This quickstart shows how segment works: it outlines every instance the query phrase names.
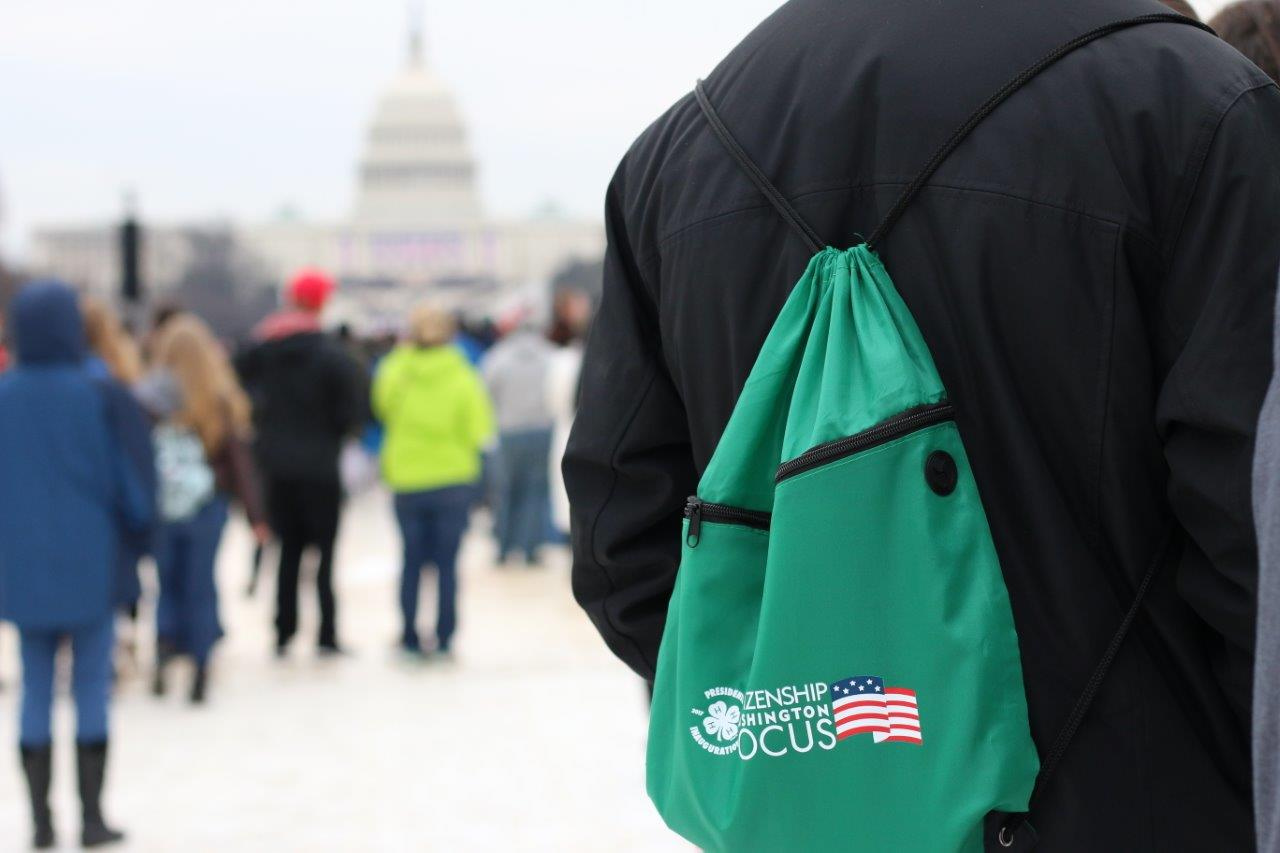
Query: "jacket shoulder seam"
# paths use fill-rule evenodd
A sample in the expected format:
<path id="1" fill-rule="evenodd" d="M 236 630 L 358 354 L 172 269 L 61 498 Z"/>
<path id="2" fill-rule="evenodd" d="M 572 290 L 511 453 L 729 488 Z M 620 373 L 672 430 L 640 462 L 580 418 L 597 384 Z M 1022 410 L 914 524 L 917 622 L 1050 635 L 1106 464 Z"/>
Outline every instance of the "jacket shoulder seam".
<path id="1" fill-rule="evenodd" d="M 1227 93 L 1209 112 L 1209 117 L 1202 126 L 1195 150 L 1191 157 L 1189 176 L 1173 207 L 1169 221 L 1177 224 L 1169 230 L 1170 238 L 1160 244 L 1161 257 L 1167 267 L 1180 242 L 1187 214 L 1201 179 L 1208 155 L 1223 123 L 1241 99 L 1254 92 L 1276 85 L 1273 81 L 1255 81 L 1241 90 Z"/>
<path id="2" fill-rule="evenodd" d="M 1154 234 L 1114 218 L 1062 204 L 1009 191 L 971 185 L 946 182 L 931 182 L 923 189 L 930 190 L 938 189 L 994 196 L 1052 209 L 1078 216 L 1111 226 L 1124 228 L 1126 232 L 1158 247 L 1158 241 Z M 773 210 L 767 202 L 756 203 L 718 212 L 679 227 L 658 238 L 656 247 L 645 253 L 639 261 L 639 265 L 648 265 L 665 245 L 692 230 L 742 213 Z M 791 197 L 792 202 L 814 197 L 839 192 L 856 192 L 883 187 L 905 187 L 908 181 L 875 181 L 877 182 L 835 185 L 807 191 Z"/>

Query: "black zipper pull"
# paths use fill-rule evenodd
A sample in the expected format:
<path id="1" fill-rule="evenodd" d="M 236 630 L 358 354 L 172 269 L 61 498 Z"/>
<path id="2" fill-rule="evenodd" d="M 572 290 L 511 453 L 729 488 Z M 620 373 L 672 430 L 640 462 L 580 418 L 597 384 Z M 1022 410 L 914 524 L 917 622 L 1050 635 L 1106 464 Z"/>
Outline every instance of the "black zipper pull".
<path id="1" fill-rule="evenodd" d="M 691 548 L 695 548 L 699 544 L 702 513 L 702 502 L 697 496 L 690 496 L 687 501 L 684 514 L 688 521 L 688 526 L 686 536 L 686 544 Z"/>

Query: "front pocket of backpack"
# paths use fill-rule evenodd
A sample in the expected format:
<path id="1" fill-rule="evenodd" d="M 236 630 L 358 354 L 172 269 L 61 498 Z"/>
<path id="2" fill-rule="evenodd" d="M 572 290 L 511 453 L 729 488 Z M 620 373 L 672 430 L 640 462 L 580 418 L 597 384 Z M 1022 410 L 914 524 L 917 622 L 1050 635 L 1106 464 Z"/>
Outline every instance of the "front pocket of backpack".
<path id="1" fill-rule="evenodd" d="M 718 685 L 736 685 L 750 667 L 756 626 L 760 611 L 769 539 L 769 513 L 704 501 L 692 496 L 686 505 L 681 561 L 661 651 L 680 650 L 682 673 L 699 670 L 698 684 L 710 677 L 716 683 L 703 685 L 699 690 Z M 659 655 L 659 680 L 664 661 Z M 694 697 L 683 696 L 682 701 L 690 701 Z"/>
<path id="2" fill-rule="evenodd" d="M 895 839 L 913 839 L 919 850 L 980 850 L 983 819 L 988 812 L 1024 809 L 1038 764 L 1028 727 L 1018 644 L 1003 578 L 974 478 L 949 403 L 913 409 L 849 437 L 820 445 L 779 467 L 771 523 L 768 560 L 750 685 L 753 690 L 808 683 L 827 684 L 833 693 L 854 677 L 912 697 L 910 718 L 888 712 L 890 732 L 869 733 L 843 722 L 841 708 L 832 702 L 839 740 L 834 748 L 751 763 L 738 788 L 745 799 L 761 803 L 782 788 L 798 791 L 784 806 L 794 825 L 825 826 L 826 814 L 839 806 L 870 829 L 865 849 L 894 849 Z M 763 817 L 744 821 L 736 838 L 780 844 Z"/>
<path id="3" fill-rule="evenodd" d="M 777 484 L 817 469 L 865 452 L 936 424 L 954 420 L 954 407 L 949 403 L 944 402 L 911 409 L 859 433 L 822 444 L 779 466 L 775 479 Z"/>
<path id="4" fill-rule="evenodd" d="M 649 795 L 670 827 L 705 849 L 724 849 L 726 830 L 737 822 L 737 799 L 732 795 L 743 766 L 738 754 L 746 682 L 753 660 L 769 539 L 769 513 L 694 499 L 686 505 L 681 560 L 660 649 L 651 711 L 647 769 Z"/>

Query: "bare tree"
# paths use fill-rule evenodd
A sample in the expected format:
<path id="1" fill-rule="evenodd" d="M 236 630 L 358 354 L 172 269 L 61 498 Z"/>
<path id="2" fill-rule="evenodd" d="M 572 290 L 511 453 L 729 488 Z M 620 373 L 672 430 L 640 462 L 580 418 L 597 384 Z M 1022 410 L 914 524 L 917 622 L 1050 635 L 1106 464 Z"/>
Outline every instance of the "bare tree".
<path id="1" fill-rule="evenodd" d="M 278 299 L 273 283 L 258 261 L 240 246 L 231 232 L 224 230 L 193 230 L 187 234 L 191 252 L 191 262 L 171 293 L 171 299 L 184 309 L 202 317 L 223 340 L 241 341 L 247 338 L 253 326 L 276 307 Z"/>

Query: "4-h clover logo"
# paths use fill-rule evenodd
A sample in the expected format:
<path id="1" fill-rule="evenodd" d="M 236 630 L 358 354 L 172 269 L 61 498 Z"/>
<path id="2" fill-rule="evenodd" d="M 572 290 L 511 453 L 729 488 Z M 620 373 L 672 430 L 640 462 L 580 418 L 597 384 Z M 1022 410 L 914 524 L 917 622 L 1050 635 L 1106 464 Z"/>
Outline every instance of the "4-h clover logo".
<path id="1" fill-rule="evenodd" d="M 730 706 L 725 701 L 718 701 L 710 705 L 702 722 L 702 726 L 708 735 L 715 737 L 721 741 L 733 741 L 738 737 L 742 714 L 741 708 L 736 705 Z"/>
<path id="2" fill-rule="evenodd" d="M 714 755 L 723 756 L 735 754 L 738 749 L 738 739 L 744 730 L 743 726 L 744 718 L 742 709 L 746 702 L 746 697 L 739 689 L 727 687 L 717 687 L 705 691 L 700 699 L 690 710 L 694 719 L 688 729 L 689 735 L 700 748 Z"/>

